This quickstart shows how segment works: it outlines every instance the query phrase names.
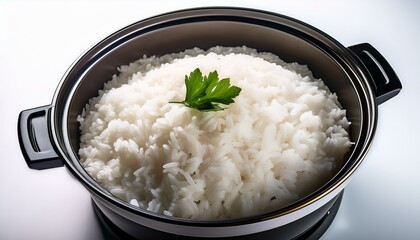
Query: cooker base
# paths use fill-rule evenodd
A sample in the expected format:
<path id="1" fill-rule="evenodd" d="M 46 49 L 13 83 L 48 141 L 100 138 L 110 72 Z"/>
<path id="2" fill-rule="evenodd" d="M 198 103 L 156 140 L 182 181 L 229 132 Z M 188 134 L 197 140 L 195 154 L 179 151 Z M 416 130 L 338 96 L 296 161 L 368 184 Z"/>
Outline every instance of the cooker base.
<path id="1" fill-rule="evenodd" d="M 319 221 L 314 225 L 305 231 L 298 237 L 293 240 L 318 240 L 326 231 L 333 221 L 337 213 L 342 200 L 343 194 L 344 192 L 342 191 L 337 198 L 335 202 L 325 216 Z M 100 210 L 94 202 L 92 201 L 93 208 L 101 227 L 102 232 L 105 240 L 135 240 L 137 239 L 122 230 L 108 219 Z M 276 230 L 278 229 L 273 229 L 271 230 L 247 236 L 243 236 L 228 238 L 222 238 L 225 239 L 239 239 L 243 240 L 252 239 L 279 239 L 279 235 Z M 198 239 L 189 237 L 173 235 L 174 234 L 168 234 L 165 236 L 175 240 L 178 239 Z M 152 231 L 150 235 L 146 235 L 146 237 L 140 239 L 158 239 L 154 237 Z"/>

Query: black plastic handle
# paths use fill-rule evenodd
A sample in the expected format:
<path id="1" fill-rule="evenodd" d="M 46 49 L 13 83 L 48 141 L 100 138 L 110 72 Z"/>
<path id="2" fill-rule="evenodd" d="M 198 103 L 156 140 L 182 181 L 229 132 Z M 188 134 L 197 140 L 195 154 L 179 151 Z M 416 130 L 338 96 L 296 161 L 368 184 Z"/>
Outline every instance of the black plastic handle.
<path id="1" fill-rule="evenodd" d="M 359 59 L 363 64 L 371 77 L 373 86 L 376 94 L 376 98 L 378 105 L 397 95 L 401 91 L 402 87 L 401 83 L 397 75 L 391 66 L 387 61 L 374 47 L 367 43 L 364 43 L 348 47 Z"/>
<path id="2" fill-rule="evenodd" d="M 58 155 L 53 146 L 49 125 L 49 117 L 51 107 L 53 106 L 49 105 L 22 111 L 19 116 L 18 123 L 18 135 L 21 149 L 29 168 L 40 170 L 50 168 L 59 167 L 64 165 L 61 157 Z"/>

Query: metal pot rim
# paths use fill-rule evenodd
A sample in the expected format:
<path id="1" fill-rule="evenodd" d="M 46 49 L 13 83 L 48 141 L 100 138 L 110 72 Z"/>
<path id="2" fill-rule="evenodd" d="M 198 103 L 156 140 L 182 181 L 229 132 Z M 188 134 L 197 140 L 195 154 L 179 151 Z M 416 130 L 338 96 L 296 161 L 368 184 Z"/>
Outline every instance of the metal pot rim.
<path id="1" fill-rule="evenodd" d="M 346 185 L 354 172 L 360 164 L 367 153 L 372 142 L 377 122 L 377 105 L 374 92 L 366 79 L 371 78 L 365 72 L 359 61 L 350 51 L 335 40 L 321 31 L 301 21 L 282 15 L 254 9 L 216 7 L 214 8 L 200 8 L 183 10 L 160 15 L 143 20 L 128 26 L 118 31 L 101 41 L 91 48 L 73 63 L 62 79 L 54 95 L 49 119 L 52 129 L 51 133 L 58 151 L 64 158 L 67 167 L 91 193 L 122 211 L 133 214 L 143 219 L 149 219 L 153 221 L 152 225 L 158 222 L 187 226 L 193 229 L 197 227 L 223 227 L 228 228 L 232 227 L 243 226 L 242 230 L 246 231 L 246 227 L 251 224 L 259 224 L 264 223 L 266 230 L 298 219 L 314 211 L 335 197 Z M 211 16 L 232 18 L 233 15 L 242 19 L 256 19 L 260 21 L 269 21 L 274 27 L 279 20 L 285 21 L 298 28 L 310 32 L 314 38 L 320 39 L 329 45 L 328 51 L 332 51 L 343 60 L 344 64 L 359 77 L 360 83 L 363 88 L 363 94 L 366 98 L 366 114 L 362 116 L 365 130 L 357 150 L 350 156 L 356 160 L 349 169 L 345 169 L 332 180 L 334 183 L 319 189 L 312 194 L 287 207 L 262 215 L 229 220 L 191 220 L 165 216 L 137 208 L 105 192 L 93 184 L 86 177 L 80 166 L 73 165 L 69 159 L 76 161 L 74 154 L 67 152 L 71 149 L 66 126 L 68 124 L 60 123 L 58 119 L 68 120 L 69 96 L 73 95 L 74 90 L 67 90 L 64 86 L 70 74 L 88 66 L 80 65 L 81 60 L 108 49 L 122 41 L 134 31 L 152 29 L 164 27 L 174 21 L 187 22 L 193 19 L 207 19 Z M 65 104 L 64 111 L 56 106 Z M 63 103 L 62 99 L 68 99 Z"/>

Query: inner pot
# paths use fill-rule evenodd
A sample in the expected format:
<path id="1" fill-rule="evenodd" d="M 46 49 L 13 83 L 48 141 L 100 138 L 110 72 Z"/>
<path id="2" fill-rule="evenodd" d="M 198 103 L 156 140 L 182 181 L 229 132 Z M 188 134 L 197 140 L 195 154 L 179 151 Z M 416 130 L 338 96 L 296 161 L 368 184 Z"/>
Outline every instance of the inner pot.
<path id="1" fill-rule="evenodd" d="M 213 8 L 215 9 L 195 9 L 167 14 L 137 22 L 111 35 L 94 46 L 77 60 L 64 76 L 55 94 L 51 114 L 52 135 L 58 150 L 63 157 L 68 168 L 92 194 L 93 199 L 108 217 L 118 225 L 124 228 L 125 223 L 121 218 L 150 228 L 172 233 L 190 236 L 222 237 L 249 234 L 268 230 L 286 225 L 321 209 L 335 198 L 343 189 L 351 175 L 363 159 L 370 145 L 376 123 L 376 107 L 375 98 L 362 68 L 349 50 L 324 33 L 302 22 L 284 16 L 246 9 Z M 226 47 L 243 46 L 254 48 L 261 52 L 272 52 L 285 61 L 308 65 L 315 78 L 321 78 L 332 91 L 336 93 L 341 104 L 347 111 L 347 117 L 351 123 L 350 138 L 354 144 L 347 160 L 328 183 L 307 196 L 290 205 L 276 211 L 246 218 L 218 221 L 191 220 L 165 216 L 135 207 L 113 196 L 86 173 L 78 161 L 79 139 L 79 124 L 76 120 L 89 99 L 98 95 L 98 90 L 102 89 L 105 82 L 110 81 L 113 74 L 118 74 L 117 67 L 127 64 L 141 58 L 144 54 L 148 56 L 180 52 L 186 49 L 197 47 L 207 49 L 217 45 Z M 325 208 L 323 214 L 329 209 Z"/>

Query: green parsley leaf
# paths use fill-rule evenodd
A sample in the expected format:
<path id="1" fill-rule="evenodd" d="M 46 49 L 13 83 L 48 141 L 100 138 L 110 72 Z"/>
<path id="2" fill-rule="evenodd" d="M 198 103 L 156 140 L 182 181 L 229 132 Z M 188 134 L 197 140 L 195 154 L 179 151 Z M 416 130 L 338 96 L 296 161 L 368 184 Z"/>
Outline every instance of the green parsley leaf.
<path id="1" fill-rule="evenodd" d="M 234 86 L 230 85 L 230 79 L 226 78 L 219 80 L 217 71 L 210 72 L 208 76 L 203 76 L 199 68 L 197 68 L 189 74 L 189 76 L 185 75 L 186 95 L 184 101 L 172 101 L 169 103 L 180 103 L 185 105 L 188 107 L 199 110 L 204 112 L 213 111 L 218 111 L 226 109 L 222 107 L 217 103 L 228 105 L 234 102 L 233 98 L 239 95 L 241 88 Z"/>

